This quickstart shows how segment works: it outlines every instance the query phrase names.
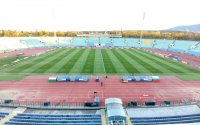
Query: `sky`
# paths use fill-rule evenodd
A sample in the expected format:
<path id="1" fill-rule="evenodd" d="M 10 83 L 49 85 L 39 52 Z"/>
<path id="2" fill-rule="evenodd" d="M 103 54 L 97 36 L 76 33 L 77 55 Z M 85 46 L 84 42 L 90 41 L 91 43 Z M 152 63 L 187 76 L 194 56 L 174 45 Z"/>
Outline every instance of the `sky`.
<path id="1" fill-rule="evenodd" d="M 85 30 L 96 31 L 121 30 L 121 28 L 124 30 L 161 30 L 170 28 L 176 26 L 181 25 L 185 25 L 200 24 L 200 0 L 0 0 L 0 29 L 8 29 L 30 31 L 40 30 L 59 31 L 81 31 Z M 143 15 L 145 12 L 145 17 L 143 21 Z"/>

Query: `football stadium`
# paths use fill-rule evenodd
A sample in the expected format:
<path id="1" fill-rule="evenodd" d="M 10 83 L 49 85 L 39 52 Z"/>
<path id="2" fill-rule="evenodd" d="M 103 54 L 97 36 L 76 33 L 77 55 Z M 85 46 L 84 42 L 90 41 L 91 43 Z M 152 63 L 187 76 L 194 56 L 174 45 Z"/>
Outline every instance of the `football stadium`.
<path id="1" fill-rule="evenodd" d="M 16 0 L 2 0 L 0 4 L 0 125 L 200 125 L 200 31 L 199 0 L 106 0 Z"/>
<path id="2" fill-rule="evenodd" d="M 2 108 L 1 119 L 5 120 L 4 124 L 9 125 L 13 124 L 18 125 L 45 125 L 49 124 L 54 125 L 66 125 L 71 124 L 75 125 L 112 124 L 127 124 L 142 125 L 159 124 L 198 123 L 200 115 L 199 103 L 200 83 L 200 49 L 199 42 L 193 41 L 150 39 L 128 38 L 102 37 L 83 37 L 61 37 L 31 38 L 22 37 L 18 38 L 1 38 L 1 44 L 0 86 L 1 104 Z M 9 44 L 10 40 L 14 44 Z"/>

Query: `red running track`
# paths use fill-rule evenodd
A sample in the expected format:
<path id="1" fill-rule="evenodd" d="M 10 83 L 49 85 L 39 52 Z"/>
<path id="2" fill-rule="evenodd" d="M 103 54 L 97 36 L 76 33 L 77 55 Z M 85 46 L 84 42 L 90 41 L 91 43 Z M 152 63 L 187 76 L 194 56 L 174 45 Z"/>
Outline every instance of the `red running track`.
<path id="1" fill-rule="evenodd" d="M 154 53 L 159 53 L 160 54 L 167 55 L 171 54 L 179 57 L 180 59 L 180 60 L 188 62 L 190 66 L 192 66 L 196 68 L 200 68 L 200 57 L 196 56 L 193 56 L 186 54 L 173 52 L 164 50 L 150 49 L 145 49 L 148 50 Z"/>
<path id="2" fill-rule="evenodd" d="M 139 82 L 125 83 L 121 83 L 119 76 L 113 76 L 108 78 L 100 77 L 103 82 L 103 86 L 101 86 L 100 82 L 95 82 L 95 77 L 93 76 L 91 77 L 90 82 L 60 82 L 50 83 L 46 80 L 48 80 L 48 76 L 30 76 L 20 81 L 0 81 L 0 91 L 19 91 L 19 93 L 14 96 L 13 100 L 39 101 L 55 101 L 76 102 L 80 102 L 93 101 L 94 91 L 96 92 L 100 98 L 101 104 L 105 103 L 104 102 L 105 98 L 114 97 L 121 98 L 125 102 L 132 100 L 139 101 L 154 100 L 158 101 L 169 100 L 175 101 L 178 100 L 199 98 L 199 94 L 194 91 L 200 91 L 200 81 L 183 81 L 175 77 L 171 76 L 162 76 L 160 82 Z"/>
<path id="3" fill-rule="evenodd" d="M 31 56 L 41 52 L 43 52 L 50 49 L 51 48 L 34 48 L 30 49 L 18 50 L 14 51 L 0 54 L 0 58 L 2 58 L 6 56 L 15 56 L 20 53 L 24 53 L 24 56 Z"/>

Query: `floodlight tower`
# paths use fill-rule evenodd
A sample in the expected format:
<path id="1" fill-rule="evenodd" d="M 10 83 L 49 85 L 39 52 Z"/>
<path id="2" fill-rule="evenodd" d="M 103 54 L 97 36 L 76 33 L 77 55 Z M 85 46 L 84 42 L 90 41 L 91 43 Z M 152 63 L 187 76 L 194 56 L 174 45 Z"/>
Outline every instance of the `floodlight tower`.
<path id="1" fill-rule="evenodd" d="M 53 7 L 52 9 L 52 22 L 53 26 L 54 38 L 55 42 L 58 43 L 59 46 L 59 38 L 57 37 L 57 33 L 56 22 L 55 11 Z"/>
<path id="2" fill-rule="evenodd" d="M 143 16 L 141 28 L 140 37 L 138 44 L 140 45 L 140 49 L 141 48 L 142 40 L 143 30 L 144 22 L 146 14 L 144 10 Z"/>

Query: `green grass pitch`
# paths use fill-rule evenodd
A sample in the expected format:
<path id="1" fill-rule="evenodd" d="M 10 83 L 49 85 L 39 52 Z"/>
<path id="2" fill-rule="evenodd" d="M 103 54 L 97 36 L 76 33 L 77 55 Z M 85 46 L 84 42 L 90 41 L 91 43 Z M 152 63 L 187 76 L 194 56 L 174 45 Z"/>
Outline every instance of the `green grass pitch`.
<path id="1" fill-rule="evenodd" d="M 197 76 L 193 79 L 197 80 L 200 75 L 200 70 L 192 68 L 187 65 L 167 59 L 151 53 L 145 52 L 141 50 L 135 49 L 116 49 L 118 48 L 110 49 L 100 49 L 70 48 L 59 48 L 52 51 L 42 55 L 31 58 L 25 61 L 23 61 L 15 65 L 9 66 L 0 70 L 0 80 L 5 79 L 5 75 L 12 76 L 13 74 L 17 74 L 20 76 L 24 75 L 39 74 L 74 74 L 97 75 L 126 75 L 130 74 L 151 75 L 173 75 L 177 76 L 182 79 L 187 80 L 192 80 L 194 76 Z M 6 63 L 0 63 L 0 66 Z"/>

